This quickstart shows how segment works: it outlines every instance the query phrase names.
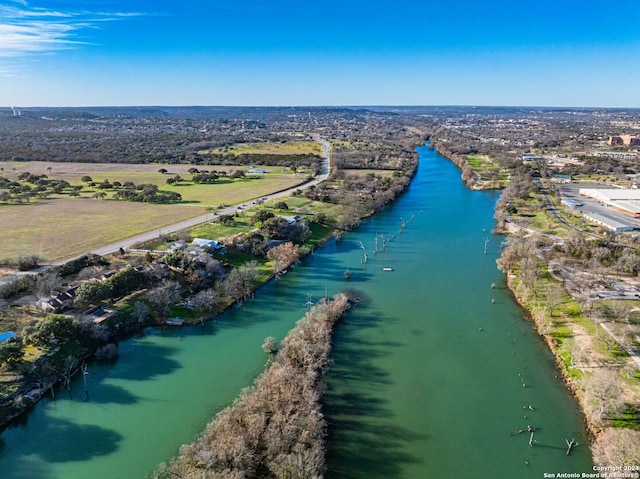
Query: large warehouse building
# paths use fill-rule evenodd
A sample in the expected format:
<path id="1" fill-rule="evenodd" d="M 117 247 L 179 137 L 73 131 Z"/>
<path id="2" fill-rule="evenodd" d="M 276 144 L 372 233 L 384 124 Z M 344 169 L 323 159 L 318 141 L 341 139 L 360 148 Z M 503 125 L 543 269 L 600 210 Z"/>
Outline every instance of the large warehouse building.
<path id="1" fill-rule="evenodd" d="M 604 189 L 586 188 L 580 188 L 579 195 L 591 198 L 619 211 L 639 219 L 640 217 L 640 189 L 636 189 L 608 188 Z"/>

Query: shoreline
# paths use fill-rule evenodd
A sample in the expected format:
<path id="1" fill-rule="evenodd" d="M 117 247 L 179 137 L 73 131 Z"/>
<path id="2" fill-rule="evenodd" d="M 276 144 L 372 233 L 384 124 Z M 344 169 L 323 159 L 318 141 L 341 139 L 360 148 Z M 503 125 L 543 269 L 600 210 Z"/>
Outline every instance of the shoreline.
<path id="1" fill-rule="evenodd" d="M 532 322 L 535 327 L 536 333 L 545 344 L 553 356 L 555 365 L 562 379 L 563 384 L 566 389 L 576 400 L 590 439 L 593 445 L 598 438 L 602 436 L 604 429 L 591 422 L 585 408 L 584 396 L 584 392 L 576 381 L 567 370 L 563 359 L 560 355 L 554 338 L 551 335 L 543 333 L 540 321 L 535 318 L 532 311 L 528 308 L 524 301 L 517 295 L 514 281 L 517 275 L 511 274 L 506 274 L 506 284 L 514 299 L 526 313 L 526 321 Z M 463 171 L 460 162 L 453 159 L 448 155 L 455 156 L 445 148 L 445 152 L 441 152 L 440 148 L 436 145 L 439 154 L 453 163 Z M 471 183 L 461 175 L 462 180 L 469 189 L 476 190 L 482 190 L 483 188 L 476 187 L 474 183 Z M 498 225 L 496 225 L 496 233 L 508 236 L 512 235 L 513 231 L 498 229 Z"/>
<path id="2" fill-rule="evenodd" d="M 65 381 L 65 377 L 62 373 L 53 383 L 44 388 L 38 388 L 39 392 L 35 397 L 26 397 L 27 393 L 34 390 L 34 383 L 25 383 L 27 387 L 22 387 L 15 393 L 11 395 L 8 401 L 14 401 L 13 405 L 0 406 L 0 408 L 21 408 L 20 410 L 10 414 L 0 420 L 0 433 L 9 427 L 16 421 L 30 412 L 47 394 L 50 389 L 55 388 Z M 416 173 L 419 157 L 415 151 L 415 163 L 409 175 L 404 175 L 407 179 L 402 188 L 395 196 L 385 203 L 368 211 L 360 217 L 359 221 L 373 216 L 383 208 L 397 200 L 409 187 Z M 118 346 L 119 342 L 130 338 L 138 334 L 143 333 L 146 328 L 176 327 L 167 324 L 163 321 L 156 320 L 153 324 L 147 324 L 121 332 L 109 340 L 107 344 L 114 344 Z M 335 228 L 323 238 L 303 256 L 300 259 L 310 256 L 313 252 L 322 247 L 332 240 L 339 240 L 342 235 L 349 231 Z M 214 321 L 219 316 L 232 307 L 244 300 L 238 299 L 227 304 L 224 308 L 212 315 L 208 315 L 193 322 L 185 321 L 184 326 L 190 326 L 204 322 Z M 78 359 L 78 367 L 71 373 L 70 377 L 74 376 L 80 369 L 82 364 L 96 360 L 96 350 Z M 271 272 L 270 276 L 252 289 L 250 296 L 254 295 L 261 288 L 276 278 L 276 272 Z M 414 150 L 423 145 L 415 144 Z M 15 401 L 20 398 L 19 403 L 16 407 Z M 289 265 L 287 270 L 293 266 Z"/>
<path id="3" fill-rule="evenodd" d="M 580 407 L 580 411 L 590 439 L 594 441 L 601 436 L 603 432 L 603 428 L 596 425 L 591 422 L 588 415 L 585 410 L 584 397 L 584 392 L 580 386 L 567 370 L 563 359 L 558 352 L 557 344 L 554 338 L 549 334 L 545 334 L 542 330 L 542 326 L 539 320 L 533 315 L 531 310 L 526 305 L 522 298 L 517 295 L 514 281 L 517 276 L 513 274 L 507 274 L 507 279 L 506 284 L 514 299 L 526 313 L 526 320 L 532 323 L 535 327 L 536 333 L 539 337 L 547 346 L 554 358 L 555 365 L 561 376 L 563 384 L 567 390 L 575 399 Z"/>
<path id="4" fill-rule="evenodd" d="M 233 403 L 213 416 L 199 435 L 192 441 L 181 446 L 178 454 L 159 465 L 152 478 L 194 477 L 206 472 L 243 476 L 250 471 L 288 472 L 287 477 L 322 477 L 326 469 L 326 433 L 328 425 L 324 415 L 322 401 L 324 387 L 321 378 L 329 367 L 334 328 L 352 306 L 353 300 L 343 293 L 337 293 L 334 297 L 317 304 L 303 316 L 289 332 L 267 363 L 261 374 L 240 395 Z M 290 411 L 292 402 L 297 406 L 295 412 Z M 202 457 L 208 457 L 203 464 Z"/>

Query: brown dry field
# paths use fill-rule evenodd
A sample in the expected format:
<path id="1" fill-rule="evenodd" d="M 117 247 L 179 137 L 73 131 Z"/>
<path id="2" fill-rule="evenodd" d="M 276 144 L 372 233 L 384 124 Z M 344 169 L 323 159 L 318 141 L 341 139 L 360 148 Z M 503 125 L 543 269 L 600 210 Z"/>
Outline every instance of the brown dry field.
<path id="1" fill-rule="evenodd" d="M 81 254 L 99 246 L 143 232 L 161 228 L 179 221 L 205 213 L 205 208 L 186 205 L 159 205 L 114 201 L 100 201 L 87 198 L 70 199 L 58 198 L 34 204 L 12 205 L 0 205 L 0 259 L 14 259 L 22 255 L 37 255 L 49 262 Z"/>
<path id="2" fill-rule="evenodd" d="M 0 175 L 15 181 L 20 173 L 27 172 L 34 174 L 45 174 L 52 179 L 60 179 L 75 183 L 80 183 L 80 179 L 86 175 L 91 176 L 94 181 L 101 182 L 106 179 L 112 182 L 117 181 L 121 182 L 130 181 L 137 183 L 154 183 L 163 186 L 168 178 L 178 174 L 186 178 L 192 177 L 187 171 L 194 166 L 189 164 L 179 165 L 149 164 L 90 163 L 18 162 L 7 161 L 0 164 L 4 171 L 0 171 Z M 250 169 L 244 166 L 201 165 L 196 167 L 201 170 L 211 170 L 231 172 L 238 169 Z M 270 172 L 280 172 L 283 168 L 277 167 L 259 167 Z M 157 171 L 162 168 L 166 169 L 168 173 L 162 174 Z"/>
<path id="3" fill-rule="evenodd" d="M 154 230 L 186 219 L 204 214 L 208 208 L 214 208 L 223 203 L 231 205 L 246 202 L 295 185 L 305 180 L 303 175 L 295 175 L 279 167 L 263 168 L 271 173 L 257 177 L 208 185 L 179 184 L 174 186 L 166 186 L 166 179 L 177 174 L 187 178 L 191 177 L 187 170 L 193 165 L 143 165 L 25 162 L 2 162 L 3 176 L 14 179 L 22 172 L 27 171 L 34 174 L 47 174 L 49 178 L 63 179 L 73 184 L 80 184 L 81 176 L 88 175 L 98 182 L 107 179 L 111 181 L 157 184 L 161 190 L 179 192 L 187 204 L 158 205 L 108 200 L 96 200 L 91 197 L 96 190 L 91 189 L 81 192 L 81 198 L 57 197 L 21 205 L 0 205 L 0 260 L 9 259 L 14 260 L 20 256 L 36 254 L 46 261 L 53 261 L 78 255 L 103 245 L 141 233 Z M 239 167 L 208 165 L 199 169 L 232 171 Z M 158 168 L 167 168 L 168 174 L 158 173 Z M 114 193 L 105 189 L 109 197 Z"/>

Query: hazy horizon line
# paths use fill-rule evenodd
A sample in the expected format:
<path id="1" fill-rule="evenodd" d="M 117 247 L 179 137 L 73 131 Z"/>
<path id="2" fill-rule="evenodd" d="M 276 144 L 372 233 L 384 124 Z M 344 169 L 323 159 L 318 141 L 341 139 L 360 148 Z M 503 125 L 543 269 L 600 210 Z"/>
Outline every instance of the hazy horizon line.
<path id="1" fill-rule="evenodd" d="M 91 105 L 25 105 L 0 106 L 3 109 L 44 109 L 49 108 L 53 109 L 106 108 L 263 108 L 267 109 L 284 108 L 346 108 L 350 109 L 357 108 L 521 108 L 544 109 L 578 109 L 589 110 L 598 109 L 621 110 L 639 110 L 640 106 L 604 106 L 528 105 L 468 104 L 372 104 L 302 104 L 280 105 L 256 105 L 210 104 L 137 104 L 101 105 L 97 104 Z"/>

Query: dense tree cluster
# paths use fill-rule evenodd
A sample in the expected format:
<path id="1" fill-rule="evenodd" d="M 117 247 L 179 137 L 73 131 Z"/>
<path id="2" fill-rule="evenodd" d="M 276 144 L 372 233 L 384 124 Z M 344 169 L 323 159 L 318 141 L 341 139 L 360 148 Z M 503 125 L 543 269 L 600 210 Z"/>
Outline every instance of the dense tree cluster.
<path id="1" fill-rule="evenodd" d="M 35 290 L 36 281 L 36 277 L 32 275 L 22 275 L 20 276 L 15 276 L 0 284 L 0 299 L 6 299 L 19 294 L 24 294 Z"/>
<path id="2" fill-rule="evenodd" d="M 640 272 L 640 252 L 637 247 L 622 244 L 617 242 L 611 238 L 601 238 L 588 240 L 583 236 L 573 231 L 558 249 L 565 254 L 574 259 L 579 260 L 589 265 L 596 271 L 604 267 L 613 269 L 620 273 L 629 274 L 636 277 Z"/>
<path id="3" fill-rule="evenodd" d="M 25 353 L 24 347 L 21 341 L 9 340 L 0 344 L 0 365 L 5 364 L 11 369 L 15 368 L 22 363 Z"/>
<path id="4" fill-rule="evenodd" d="M 202 184 L 213 183 L 221 176 L 226 176 L 226 172 L 222 172 L 212 171 L 211 172 L 204 170 L 200 171 L 196 170 L 192 175 L 192 182 Z"/>
<path id="5" fill-rule="evenodd" d="M 260 209 L 254 214 L 252 219 L 254 223 L 260 222 L 264 222 L 270 218 L 272 218 L 276 215 L 272 212 L 264 209 Z"/>
<path id="6" fill-rule="evenodd" d="M 339 170 L 327 181 L 309 188 L 304 192 L 304 196 L 313 200 L 337 204 L 342 206 L 342 213 L 338 220 L 338 227 L 345 230 L 351 229 L 359 223 L 360 218 L 368 216 L 380 208 L 394 200 L 397 196 L 401 194 L 408 185 L 417 166 L 417 157 L 402 161 L 401 169 L 394 171 L 393 176 L 383 176 L 372 173 L 365 176 L 359 175 L 347 174 L 343 171 Z"/>
<path id="7" fill-rule="evenodd" d="M 285 270 L 292 265 L 298 262 L 300 257 L 300 253 L 299 246 L 292 243 L 292 242 L 288 242 L 270 249 L 267 254 L 267 257 L 272 261 L 276 276 L 280 275 Z"/>
<path id="8" fill-rule="evenodd" d="M 255 288 L 258 275 L 257 263 L 254 261 L 250 261 L 240 266 L 232 269 L 223 280 L 218 283 L 217 288 L 221 295 L 236 301 L 241 301 L 249 297 Z"/>
<path id="9" fill-rule="evenodd" d="M 123 268 L 112 276 L 102 281 L 96 280 L 83 281 L 76 291 L 75 303 L 80 306 L 96 305 L 107 299 L 116 298 L 132 292 L 141 287 L 146 281 L 146 276 L 141 272 L 133 268 Z"/>
<path id="10" fill-rule="evenodd" d="M 64 180 L 54 179 L 48 179 L 46 174 L 39 175 L 35 175 L 28 172 L 23 172 L 18 177 L 18 181 L 12 181 L 0 175 L 0 202 L 7 203 L 11 202 L 16 203 L 29 202 L 34 198 L 46 198 L 53 194 L 59 194 L 66 192 L 70 194 L 77 193 L 82 187 L 71 187 L 70 183 Z"/>
<path id="11" fill-rule="evenodd" d="M 70 275 L 78 273 L 85 268 L 94 266 L 101 267 L 107 266 L 109 262 L 105 257 L 93 254 L 88 254 L 72 260 L 54 268 L 55 273 L 62 277 L 70 276 Z"/>
<path id="12" fill-rule="evenodd" d="M 247 254 L 254 257 L 264 257 L 268 249 L 269 245 L 268 239 L 264 235 L 257 231 L 253 231 L 239 239 L 235 246 Z"/>
<path id="13" fill-rule="evenodd" d="M 260 231 L 264 236 L 278 240 L 290 240 L 296 243 L 301 244 L 308 240 L 311 234 L 307 220 L 290 221 L 280 216 L 274 216 L 263 221 L 260 227 Z"/>
<path id="14" fill-rule="evenodd" d="M 62 343 L 75 341 L 80 338 L 80 328 L 78 323 L 68 316 L 60 315 L 50 315 L 38 322 L 33 326 L 26 327 L 23 332 L 23 336 L 25 344 L 33 344 L 40 347 L 51 348 Z"/>
<path id="15" fill-rule="evenodd" d="M 179 202 L 182 198 L 180 194 L 175 192 L 160 192 L 158 186 L 154 184 L 141 184 L 134 187 L 126 187 L 114 193 L 113 198 L 119 200 L 156 203 L 164 203 Z"/>

